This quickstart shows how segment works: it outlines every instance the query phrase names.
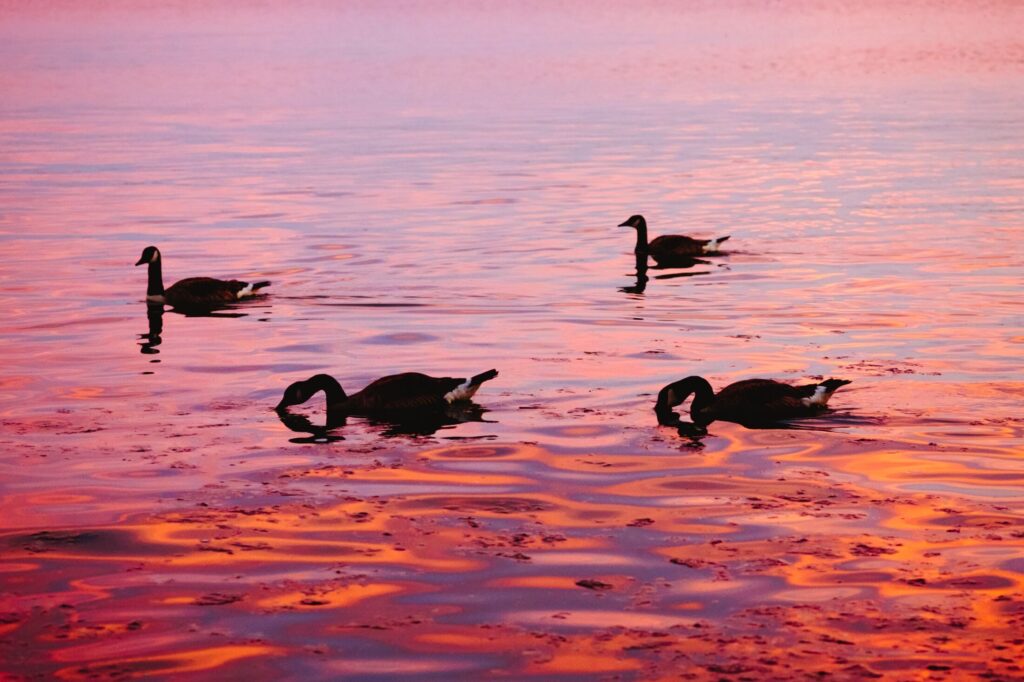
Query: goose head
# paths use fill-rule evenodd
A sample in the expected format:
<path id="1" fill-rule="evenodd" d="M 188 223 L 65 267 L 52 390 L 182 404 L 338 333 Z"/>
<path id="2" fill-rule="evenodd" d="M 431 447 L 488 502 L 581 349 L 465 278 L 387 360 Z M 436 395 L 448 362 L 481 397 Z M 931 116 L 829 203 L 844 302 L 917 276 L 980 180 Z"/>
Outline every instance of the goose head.
<path id="1" fill-rule="evenodd" d="M 672 409 L 683 404 L 692 394 L 694 398 L 690 408 L 690 415 L 693 422 L 699 426 L 704 426 L 711 421 L 700 412 L 716 399 L 713 389 L 707 380 L 699 376 L 690 376 L 672 383 L 662 388 L 658 395 L 654 409 L 659 423 L 664 426 L 677 426 L 681 423 L 678 415 Z"/>
<path id="2" fill-rule="evenodd" d="M 293 405 L 301 404 L 310 399 L 315 391 L 308 386 L 309 381 L 299 381 L 293 383 L 286 388 L 280 401 L 274 409 L 279 411 Z"/>
<path id="3" fill-rule="evenodd" d="M 290 406 L 304 403 L 321 390 L 327 392 L 329 405 L 332 400 L 344 400 L 345 394 L 336 380 L 328 374 L 318 374 L 304 381 L 294 382 L 286 388 L 281 400 L 274 409 L 280 411 Z"/>
<path id="4" fill-rule="evenodd" d="M 160 253 L 157 247 L 153 246 L 147 246 L 143 251 L 139 259 L 134 266 L 145 264 L 158 262 L 160 258 Z"/>
<path id="5" fill-rule="evenodd" d="M 673 409 L 684 402 L 689 394 L 684 394 L 678 390 L 678 382 L 663 387 L 658 395 L 654 410 L 660 425 L 671 426 L 679 425 L 680 419 Z"/>
<path id="6" fill-rule="evenodd" d="M 638 229 L 642 226 L 646 226 L 645 220 L 643 216 L 638 214 L 632 216 L 628 219 L 619 225 L 619 227 L 630 227 Z"/>

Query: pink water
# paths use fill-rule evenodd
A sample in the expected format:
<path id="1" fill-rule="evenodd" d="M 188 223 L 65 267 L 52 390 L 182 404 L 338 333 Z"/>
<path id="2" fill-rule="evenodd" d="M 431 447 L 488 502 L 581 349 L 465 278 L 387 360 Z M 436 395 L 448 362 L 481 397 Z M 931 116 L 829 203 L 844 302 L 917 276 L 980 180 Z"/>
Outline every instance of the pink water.
<path id="1" fill-rule="evenodd" d="M 248 3 L 231 8 L 174 1 L 0 4 L 0 671 L 9 678 L 594 679 L 1024 679 L 1024 488 L 1021 276 L 1024 272 L 1024 7 L 1014 3 L 477 3 Z M 478 393 L 483 418 L 417 434 L 356 418 L 327 435 L 292 431 L 271 411 L 288 382 L 329 371 L 351 390 L 397 370 L 463 376 L 493 367 L 502 373 Z M 753 430 L 720 421 L 698 442 L 656 425 L 651 407 L 658 388 L 693 373 L 719 386 L 754 375 L 796 381 L 831 375 L 854 381 L 833 398 L 834 413 L 798 429 Z M 270 297 L 214 316 L 146 315 L 144 272 L 131 266 L 149 243 L 162 247 L 166 280 L 201 275 L 273 280 Z M 634 272 L 632 232 L 616 225 L 640 211 L 656 234 L 732 235 L 726 255 L 690 269 Z M 296 412 L 322 421 L 321 400 Z"/>

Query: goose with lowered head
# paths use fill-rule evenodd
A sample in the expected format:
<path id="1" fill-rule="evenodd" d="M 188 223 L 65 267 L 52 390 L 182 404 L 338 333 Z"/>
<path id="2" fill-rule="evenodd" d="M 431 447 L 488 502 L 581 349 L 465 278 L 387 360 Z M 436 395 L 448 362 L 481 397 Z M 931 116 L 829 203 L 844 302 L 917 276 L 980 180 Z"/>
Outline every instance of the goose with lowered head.
<path id="1" fill-rule="evenodd" d="M 694 396 L 690 409 L 692 423 L 703 426 L 717 420 L 729 421 L 744 424 L 768 424 L 790 419 L 813 416 L 824 412 L 833 393 L 851 381 L 831 378 L 821 382 L 797 386 L 769 379 L 749 379 L 730 384 L 716 394 L 708 381 L 702 377 L 691 376 L 663 387 L 658 395 L 654 410 L 661 425 L 678 425 L 680 421 L 673 408 L 683 403 L 690 395 Z"/>
<path id="2" fill-rule="evenodd" d="M 433 377 L 415 372 L 410 372 L 387 376 L 377 379 L 351 396 L 347 395 L 337 380 L 326 374 L 318 374 L 306 380 L 293 383 L 287 387 L 281 400 L 276 407 L 278 411 L 303 403 L 322 390 L 326 396 L 328 412 L 332 414 L 379 415 L 410 415 L 440 410 L 456 402 L 470 400 L 484 382 L 497 376 L 498 372 L 492 369 L 469 378 Z"/>

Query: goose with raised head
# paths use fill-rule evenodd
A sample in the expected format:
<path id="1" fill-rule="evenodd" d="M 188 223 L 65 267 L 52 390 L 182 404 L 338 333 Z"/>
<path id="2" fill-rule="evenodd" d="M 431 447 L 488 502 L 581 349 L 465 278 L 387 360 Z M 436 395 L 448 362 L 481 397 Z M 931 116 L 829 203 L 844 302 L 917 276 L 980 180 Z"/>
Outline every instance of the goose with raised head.
<path id="1" fill-rule="evenodd" d="M 352 414 L 356 415 L 401 414 L 411 415 L 444 409 L 453 403 L 470 400 L 484 382 L 497 376 L 498 372 L 492 369 L 469 378 L 433 377 L 421 373 L 411 372 L 387 376 L 377 379 L 358 392 L 350 396 L 346 394 L 337 380 L 326 374 L 318 374 L 306 380 L 293 383 L 287 387 L 281 400 L 275 409 L 280 411 L 290 406 L 304 403 L 320 391 L 325 391 L 329 415 Z"/>
<path id="2" fill-rule="evenodd" d="M 178 308 L 210 308 L 235 302 L 255 295 L 261 289 L 270 285 L 270 281 L 261 281 L 252 283 L 235 280 L 223 280 L 205 277 L 193 277 L 180 280 L 165 289 L 162 278 L 162 260 L 160 250 L 154 246 L 146 246 L 135 266 L 148 264 L 148 284 L 146 298 L 147 302 L 157 304 L 165 304 Z"/>
<path id="3" fill-rule="evenodd" d="M 679 425 L 679 416 L 671 409 L 681 404 L 692 394 L 694 397 L 689 411 L 693 424 L 705 425 L 717 420 L 729 421 L 744 424 L 768 424 L 790 419 L 813 416 L 826 410 L 828 401 L 837 389 L 852 382 L 847 380 L 831 378 L 821 382 L 797 386 L 769 379 L 748 379 L 728 385 L 716 394 L 708 381 L 702 377 L 691 376 L 666 386 L 659 392 L 655 407 L 659 423 L 665 425 Z"/>
<path id="4" fill-rule="evenodd" d="M 648 255 L 660 265 L 670 265 L 677 262 L 691 262 L 695 256 L 709 255 L 717 253 L 721 244 L 731 237 L 726 236 L 715 239 L 698 239 L 681 235 L 662 235 L 648 242 L 647 224 L 645 218 L 637 213 L 618 226 L 621 227 L 631 227 L 637 230 L 637 239 L 634 253 Z"/>

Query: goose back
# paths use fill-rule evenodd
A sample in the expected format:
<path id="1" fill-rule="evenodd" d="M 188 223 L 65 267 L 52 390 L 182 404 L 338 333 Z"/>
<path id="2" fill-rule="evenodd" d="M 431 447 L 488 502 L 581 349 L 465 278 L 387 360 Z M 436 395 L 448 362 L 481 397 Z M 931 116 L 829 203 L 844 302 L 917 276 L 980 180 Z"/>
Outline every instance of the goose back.
<path id="1" fill-rule="evenodd" d="M 707 423 L 717 420 L 740 422 L 773 422 L 814 412 L 802 402 L 802 398 L 811 397 L 817 385 L 797 387 L 770 379 L 748 379 L 728 385 L 715 395 L 713 402 L 692 416 L 695 422 Z"/>
<path id="2" fill-rule="evenodd" d="M 180 280 L 165 290 L 164 299 L 167 304 L 174 306 L 213 306 L 226 304 L 239 300 L 239 294 L 250 285 L 246 282 L 235 280 L 222 280 L 205 277 L 194 277 Z"/>
<path id="3" fill-rule="evenodd" d="M 380 378 L 372 382 L 363 389 L 349 397 L 341 404 L 333 407 L 352 413 L 371 413 L 401 411 L 413 411 L 439 409 L 450 403 L 444 397 L 466 382 L 465 378 L 433 377 L 414 371 Z"/>
<path id="4" fill-rule="evenodd" d="M 657 262 L 674 259 L 681 259 L 705 254 L 705 247 L 711 240 L 697 239 L 681 235 L 662 235 L 649 242 L 647 246 L 648 254 Z"/>

